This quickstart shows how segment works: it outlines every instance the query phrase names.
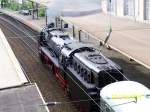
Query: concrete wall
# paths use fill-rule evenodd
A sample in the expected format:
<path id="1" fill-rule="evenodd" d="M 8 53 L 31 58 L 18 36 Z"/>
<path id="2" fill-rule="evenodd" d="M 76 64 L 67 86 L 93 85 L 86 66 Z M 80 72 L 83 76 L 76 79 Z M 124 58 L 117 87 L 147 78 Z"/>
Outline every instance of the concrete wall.
<path id="1" fill-rule="evenodd" d="M 117 3 L 117 9 L 116 7 L 117 13 L 116 11 L 117 14 L 116 15 L 121 17 L 124 16 L 124 1 L 122 0 L 118 0 L 116 1 Z"/>
<path id="2" fill-rule="evenodd" d="M 138 19 L 140 20 L 144 20 L 144 0 L 139 0 L 139 14 Z"/>
<path id="3" fill-rule="evenodd" d="M 107 2 L 109 1 L 105 0 L 101 0 L 101 7 L 103 12 L 107 13 Z"/>

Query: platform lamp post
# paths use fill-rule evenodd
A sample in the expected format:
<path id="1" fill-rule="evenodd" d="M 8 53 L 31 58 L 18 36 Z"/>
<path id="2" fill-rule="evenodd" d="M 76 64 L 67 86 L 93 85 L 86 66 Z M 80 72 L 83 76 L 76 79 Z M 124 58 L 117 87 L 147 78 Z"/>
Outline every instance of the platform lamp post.
<path id="1" fill-rule="evenodd" d="M 45 21 L 46 27 L 48 24 L 48 15 L 47 11 L 48 9 L 48 5 L 50 2 L 51 1 L 42 2 L 45 4 Z"/>
<path id="2" fill-rule="evenodd" d="M 103 46 L 101 42 L 100 41 L 100 46 L 101 48 L 99 50 L 99 54 L 103 49 L 104 47 L 107 43 L 111 35 L 112 31 L 112 27 L 111 22 L 112 24 L 111 19 L 111 13 L 112 9 L 110 8 L 112 8 L 111 4 L 112 6 L 112 2 L 113 1 L 109 0 L 109 5 L 110 3 L 109 9 L 110 7 L 109 18 L 109 30 L 103 43 Z M 101 45 L 102 45 L 102 46 L 101 47 Z"/>
<path id="3" fill-rule="evenodd" d="M 79 30 L 78 33 L 79 38 L 79 42 L 81 42 L 81 34 L 82 30 Z"/>

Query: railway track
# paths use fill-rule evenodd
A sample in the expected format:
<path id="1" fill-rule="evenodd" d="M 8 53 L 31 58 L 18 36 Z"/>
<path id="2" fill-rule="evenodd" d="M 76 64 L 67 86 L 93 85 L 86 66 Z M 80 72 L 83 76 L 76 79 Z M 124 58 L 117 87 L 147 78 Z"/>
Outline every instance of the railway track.
<path id="1" fill-rule="evenodd" d="M 40 61 L 38 57 L 37 36 L 39 35 L 38 33 L 33 31 L 29 28 L 25 26 L 19 22 L 11 18 L 4 15 L 2 16 L 1 14 L 0 19 L 0 26 L 8 40 L 17 58 L 21 64 L 24 70 L 31 81 L 32 82 L 36 82 L 40 89 L 46 101 L 53 101 L 70 102 L 69 98 L 67 97 L 62 89 L 59 85 L 59 83 L 50 71 L 47 70 Z M 77 111 L 75 107 L 70 103 L 62 105 L 57 105 L 52 107 L 48 107 L 51 112 L 75 112 Z"/>
<path id="2" fill-rule="evenodd" d="M 51 72 L 46 69 L 43 66 L 40 61 L 38 57 L 37 36 L 38 38 L 39 34 L 21 23 L 17 21 L 12 18 L 5 15 L 0 15 L 0 26 L 2 29 L 14 51 L 18 59 L 25 71 L 31 81 L 32 82 L 36 82 L 40 88 L 44 97 L 46 101 L 59 101 L 66 102 L 70 101 L 64 93 L 56 79 Z M 131 61 L 127 58 L 121 54 L 113 50 L 108 50 L 104 48 L 103 51 L 104 55 L 105 55 L 117 63 L 123 68 L 125 76 L 129 78 L 131 80 L 137 81 L 145 85 L 150 88 L 150 70 L 135 62 L 136 61 Z M 50 111 L 61 112 L 75 112 L 77 111 L 71 103 L 63 105 L 58 105 L 51 107 L 49 107 Z"/>

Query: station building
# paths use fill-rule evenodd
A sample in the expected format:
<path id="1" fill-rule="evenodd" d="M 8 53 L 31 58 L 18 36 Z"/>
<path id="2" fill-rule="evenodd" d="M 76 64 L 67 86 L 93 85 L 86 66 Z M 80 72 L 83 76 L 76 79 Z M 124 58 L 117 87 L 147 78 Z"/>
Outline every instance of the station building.
<path id="1" fill-rule="evenodd" d="M 116 16 L 128 18 L 133 19 L 135 21 L 137 21 L 145 23 L 150 23 L 150 0 L 111 0 L 111 4 L 110 5 L 110 0 L 101 0 L 101 8 L 103 12 L 108 13 L 111 11 L 111 15 L 112 14 Z"/>

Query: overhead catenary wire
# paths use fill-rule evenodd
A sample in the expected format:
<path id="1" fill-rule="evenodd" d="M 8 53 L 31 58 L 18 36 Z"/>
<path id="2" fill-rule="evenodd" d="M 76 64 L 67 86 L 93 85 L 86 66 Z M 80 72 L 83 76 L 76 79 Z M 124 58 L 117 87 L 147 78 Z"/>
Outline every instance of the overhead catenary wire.
<path id="1" fill-rule="evenodd" d="M 126 80 L 130 80 L 117 68 L 117 67 L 109 63 L 109 64 L 115 68 L 115 70 L 117 70 Z M 102 55 L 102 56 L 105 60 L 107 58 Z M 110 75 L 111 75 L 111 74 L 110 73 Z"/>
<path id="2" fill-rule="evenodd" d="M 77 103 L 90 101 L 95 100 L 100 100 L 100 98 L 95 98 L 97 99 L 89 99 L 81 100 L 77 100 L 65 102 L 61 102 L 57 101 L 53 102 L 47 102 L 44 104 L 40 104 L 40 106 L 47 106 L 60 105 L 71 103 Z"/>
<path id="3" fill-rule="evenodd" d="M 93 100 L 92 98 L 91 100 Z"/>
<path id="4" fill-rule="evenodd" d="M 74 83 L 78 84 L 76 85 L 80 87 L 80 90 L 81 88 L 83 92 L 84 91 L 84 93 L 88 95 L 91 99 L 90 100 L 94 101 L 95 104 L 101 109 L 100 105 L 95 102 L 93 98 L 90 97 L 86 91 L 85 92 L 84 90 L 71 76 L 67 73 L 64 71 L 74 82 Z M 48 102 L 50 103 L 46 105 L 50 105 L 61 104 L 61 102 Z M 116 81 L 119 81 L 113 77 L 110 73 L 104 70 L 106 73 Z M 80 99 L 80 101 L 81 101 L 81 100 Z"/>
<path id="5" fill-rule="evenodd" d="M 111 66 L 113 66 L 123 77 L 127 80 L 129 80 L 118 68 L 111 64 Z M 116 81 L 117 81 L 119 80 L 115 79 L 115 77 L 113 77 L 110 73 L 105 70 L 103 71 L 105 72 L 112 78 Z M 110 27 L 110 32 L 111 34 L 112 29 Z M 104 56 L 103 57 L 107 60 Z M 110 34 L 108 35 L 110 36 Z M 110 22 L 111 22 L 111 21 L 110 20 Z M 89 34 L 89 33 L 88 32 L 88 34 Z M 108 42 L 108 39 L 107 40 Z M 99 51 L 99 53 L 100 53 L 100 52 Z"/>
<path id="6" fill-rule="evenodd" d="M 93 102 L 97 105 L 100 110 L 99 111 L 102 109 L 98 103 L 85 91 L 73 78 L 65 71 L 64 71 L 69 78 L 82 90 Z"/>
<path id="7" fill-rule="evenodd" d="M 23 37 L 21 38 L 25 37 L 29 37 L 33 38 L 36 37 L 34 38 L 42 36 L 40 35 L 28 36 L 19 35 L 17 36 L 8 36 L 8 38 L 19 38 Z"/>
<path id="8" fill-rule="evenodd" d="M 22 36 L 18 36 L 20 35 L 12 30 L 14 29 L 12 29 L 8 26 L 6 24 L 2 27 L 5 27 L 9 30 L 15 33 L 15 35 L 19 35 L 16 37 L 20 37 Z M 67 98 L 63 98 L 59 97 L 61 98 L 57 98 L 61 100 L 65 99 Z M 25 68 L 21 66 L 24 71 L 26 71 L 23 69 Z M 30 49 L 33 53 L 35 51 L 33 51 Z M 27 73 L 24 74 L 29 75 Z M 58 93 L 55 91 L 54 93 L 55 95 L 55 92 Z M 22 65 L 21 62 L 20 65 Z M 28 79 L 30 78 L 28 77 L 27 77 Z M 26 37 L 28 36 L 23 36 Z M 7 38 L 9 38 L 8 36 Z M 26 42 L 26 44 L 27 44 L 27 43 Z M 30 81 L 31 81 L 31 80 L 30 79 Z"/>
<path id="9" fill-rule="evenodd" d="M 9 21 L 1 17 L 0 18 L 1 19 L 4 21 L 5 21 L 16 28 L 18 30 L 25 34 L 36 43 L 38 42 L 33 38 L 29 37 L 32 35 L 30 35 L 26 32 L 17 27 L 16 25 Z"/>
<path id="10" fill-rule="evenodd" d="M 107 43 L 111 35 L 112 31 L 112 27 L 111 23 L 112 25 L 111 17 L 112 19 L 111 15 L 112 11 L 111 13 L 112 9 L 112 2 L 113 1 L 109 0 L 109 9 L 110 7 L 109 16 L 109 31 L 104 41 L 104 43 L 102 47 L 100 48 L 99 49 L 99 53 L 102 52 L 102 51 L 104 47 Z M 122 74 L 125 79 L 128 80 L 128 78 L 119 70 L 118 69 L 116 66 L 112 66 L 121 74 Z M 114 78 L 111 74 L 104 70 L 108 75 L 109 73 L 109 76 L 113 77 L 114 80 Z M 102 54 L 103 58 L 107 59 L 103 56 Z M 116 81 L 118 81 L 117 79 Z M 109 62 L 109 64 L 110 64 L 110 63 Z M 111 65 L 112 65 L 112 64 L 111 63 Z"/>
<path id="11" fill-rule="evenodd" d="M 81 86 L 76 82 L 78 81 L 76 81 L 65 71 L 64 71 L 68 77 L 70 77 L 77 86 L 88 96 L 91 100 L 92 101 L 97 105 L 100 110 L 101 108 L 100 112 L 102 109 L 102 107 L 92 98 L 91 97 Z M 117 81 L 118 80 L 114 78 L 111 74 L 104 70 L 107 74 L 113 77 L 113 79 Z M 59 105 L 61 103 L 59 102 L 58 102 Z M 82 101 L 81 99 L 80 101 Z M 84 101 L 84 100 L 83 99 L 83 101 Z M 50 103 L 51 103 L 51 102 L 50 101 Z M 56 104 L 57 104 L 57 103 L 56 103 Z"/>
<path id="12" fill-rule="evenodd" d="M 112 29 L 112 24 L 111 26 L 112 22 L 111 20 L 112 16 L 111 17 L 112 13 L 111 15 L 112 11 L 111 13 L 112 9 L 112 2 L 113 1 L 109 0 L 110 5 L 109 9 L 110 7 L 109 18 L 109 33 L 108 33 L 106 38 L 104 42 L 104 46 L 103 44 L 104 47 L 108 41 L 108 40 L 110 37 L 113 30 Z M 125 79 L 128 80 L 128 78 L 119 70 L 118 69 L 116 66 L 113 66 L 118 72 L 122 74 Z M 102 51 L 102 49 L 99 50 Z M 105 58 L 104 55 L 103 57 Z"/>
<path id="13" fill-rule="evenodd" d="M 92 101 L 92 99 L 86 99 L 84 100 L 77 100 L 64 102 L 56 101 L 55 102 L 51 101 L 52 102 L 46 102 L 45 104 L 41 104 L 38 106 L 51 106 L 58 105 L 62 105 L 70 103 L 76 103 L 83 102 Z M 128 102 L 121 103 L 114 105 L 110 105 L 110 107 L 113 107 L 127 104 L 132 103 L 137 103 L 137 100 L 138 96 L 132 96 L 130 97 L 129 97 L 125 98 L 127 97 L 116 98 L 114 99 L 125 99 L 130 98 L 128 99 L 132 98 L 136 99 Z M 139 96 L 144 96 L 147 98 L 148 97 L 149 99 L 150 94 L 147 94 L 145 95 L 144 94 Z M 108 99 L 111 100 L 115 98 L 108 98 L 110 97 L 106 98 L 102 98 L 103 100 L 106 99 Z M 93 100 L 100 100 L 101 98 L 96 98 L 96 99 Z"/>
<path id="14" fill-rule="evenodd" d="M 36 105 L 34 106 L 50 106 L 61 105 L 65 105 L 71 103 L 78 103 L 83 102 L 92 101 L 92 99 L 84 99 L 86 100 L 81 100 L 67 101 L 63 102 L 65 101 L 61 102 L 63 101 L 56 101 L 46 102 L 42 104 L 38 103 L 39 104 L 31 104 L 32 106 Z M 124 105 L 131 103 L 136 103 L 136 100 L 132 100 L 132 101 L 121 103 L 114 105 L 109 105 L 110 107 L 114 107 Z M 31 101 L 27 101 L 26 103 L 30 103 L 34 101 L 34 102 L 38 99 L 35 99 Z M 18 103 L 13 103 L 15 104 L 8 105 L 11 106 L 18 105 Z M 95 98 L 97 99 L 93 99 L 95 100 L 99 100 L 101 98 Z M 104 99 L 108 99 L 108 98 L 102 98 Z M 148 95 L 144 95 L 142 96 L 146 96 Z M 131 97 L 134 98 L 136 97 Z M 109 100 L 110 99 L 112 98 L 109 98 Z M 149 94 L 148 96 L 150 96 Z"/>
<path id="15" fill-rule="evenodd" d="M 127 102 L 114 105 L 109 106 L 111 107 L 114 107 L 123 105 L 131 103 L 136 103 L 136 101 L 132 100 L 134 101 L 131 101 Z"/>
<path id="16" fill-rule="evenodd" d="M 32 48 L 30 46 L 26 41 L 21 38 L 18 39 L 21 39 L 23 42 L 24 43 L 30 48 L 31 52 L 32 50 L 38 57 L 38 52 L 36 51 Z M 19 34 L 14 31 L 12 31 L 14 30 L 10 28 L 6 25 L 4 26 L 12 32 L 19 37 Z M 17 30 L 20 28 L 14 27 L 18 29 Z M 21 31 L 21 30 L 22 29 L 18 30 Z M 0 17 L 0 19 L 1 19 L 1 18 Z M 5 22 L 6 22 L 6 21 L 5 20 Z M 11 25 L 12 25 L 12 24 L 11 23 Z M 25 32 L 24 33 L 25 35 Z M 28 37 L 28 36 L 27 35 L 27 37 Z M 38 61 L 38 60 L 37 59 L 37 61 Z"/>
<path id="17" fill-rule="evenodd" d="M 46 102 L 45 104 L 41 104 L 38 106 L 49 106 L 60 105 L 64 105 L 70 103 L 78 103 L 83 102 L 92 101 L 92 99 L 88 99 L 84 100 L 78 100 L 66 102 L 58 102 L 60 101 L 56 102 L 58 101 L 52 102 Z M 133 101 L 122 103 L 114 105 L 110 105 L 110 107 L 113 107 L 123 105 L 134 102 L 135 104 L 136 102 L 134 99 Z M 93 99 L 96 100 L 100 100 L 98 99 Z M 103 109 L 102 108 L 102 110 L 103 110 Z"/>
<path id="18" fill-rule="evenodd" d="M 28 34 L 17 27 L 13 23 L 10 23 L 10 21 L 8 21 L 2 18 L 3 20 L 7 21 L 9 23 L 15 27 L 16 28 L 20 31 L 27 35 Z M 36 40 L 32 38 L 32 36 L 29 35 L 27 37 L 30 37 L 32 40 L 37 43 L 37 41 Z M 112 77 L 112 75 L 105 71 L 109 76 Z M 128 79 L 120 72 L 120 70 L 118 70 L 119 72 L 125 77 L 125 79 Z M 16 20 L 16 22 L 18 22 L 19 24 L 22 24 Z M 116 68 L 117 70 L 118 68 Z M 112 78 L 115 79 L 115 78 Z M 39 35 L 40 36 L 40 35 Z M 34 36 L 33 36 L 34 37 Z M 117 81 L 117 80 L 116 81 Z"/>
<path id="19" fill-rule="evenodd" d="M 104 70 L 108 75 L 116 81 L 119 81 L 115 79 L 111 74 Z M 18 29 L 17 26 L 16 28 Z M 27 37 L 29 36 L 24 36 Z M 39 34 L 38 36 L 40 36 Z M 30 37 L 32 37 L 31 35 Z M 14 25 L 13 24 L 13 26 L 14 26 Z M 23 31 L 23 33 L 24 33 L 24 32 Z M 26 34 L 26 33 L 25 32 L 25 34 Z M 19 37 L 19 36 L 18 35 L 18 37 Z M 33 37 L 34 37 L 34 36 L 33 35 Z M 12 36 L 12 38 L 13 38 L 13 37 Z"/>
<path id="20" fill-rule="evenodd" d="M 107 74 L 114 80 L 117 81 L 119 80 L 115 79 L 115 77 L 114 77 L 108 72 L 104 70 L 106 73 Z"/>
<path id="21" fill-rule="evenodd" d="M 92 98 L 90 99 L 94 101 Z M 88 93 L 87 92 L 87 94 L 88 94 Z M 97 103 L 97 105 L 98 105 L 98 104 Z"/>

